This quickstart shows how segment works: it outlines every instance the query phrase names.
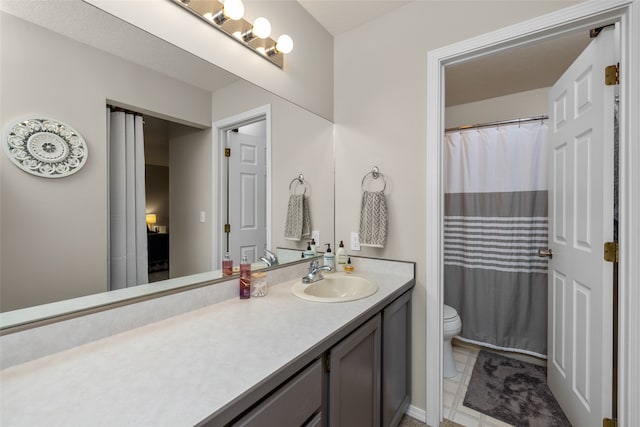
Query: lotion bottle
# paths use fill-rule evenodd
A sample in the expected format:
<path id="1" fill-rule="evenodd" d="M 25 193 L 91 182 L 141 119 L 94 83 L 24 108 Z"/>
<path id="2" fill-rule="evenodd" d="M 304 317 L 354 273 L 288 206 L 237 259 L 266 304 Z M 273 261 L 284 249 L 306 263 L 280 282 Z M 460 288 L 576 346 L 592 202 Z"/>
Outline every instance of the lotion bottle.
<path id="1" fill-rule="evenodd" d="M 226 252 L 224 257 L 222 261 L 222 268 L 223 276 L 231 276 L 233 273 L 233 263 L 229 256 L 229 252 Z"/>
<path id="2" fill-rule="evenodd" d="M 310 246 L 310 248 L 313 254 L 313 256 L 315 256 L 317 255 L 317 251 L 315 239 L 312 238 Z"/>
<path id="3" fill-rule="evenodd" d="M 345 270 L 345 266 L 347 262 L 347 256 L 346 251 L 344 247 L 343 241 L 340 241 L 339 246 L 336 252 L 336 271 L 343 271 Z"/>
<path id="4" fill-rule="evenodd" d="M 246 255 L 242 257 L 240 265 L 240 282 L 239 295 L 240 299 L 246 299 L 250 298 L 251 294 L 251 265 L 248 261 Z"/>
<path id="5" fill-rule="evenodd" d="M 327 266 L 331 267 L 332 270 L 335 269 L 335 258 L 330 247 L 330 244 L 325 244 L 327 245 L 327 249 L 325 253 L 324 252 L 323 261 L 324 265 Z"/>

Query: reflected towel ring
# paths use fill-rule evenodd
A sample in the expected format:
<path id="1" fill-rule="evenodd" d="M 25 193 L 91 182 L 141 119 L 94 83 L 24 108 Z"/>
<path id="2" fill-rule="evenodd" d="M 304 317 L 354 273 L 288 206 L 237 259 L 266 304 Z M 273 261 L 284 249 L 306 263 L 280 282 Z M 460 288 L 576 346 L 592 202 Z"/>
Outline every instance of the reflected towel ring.
<path id="1" fill-rule="evenodd" d="M 302 185 L 304 187 L 302 195 L 306 194 L 307 187 L 307 183 L 305 182 L 303 174 L 299 174 L 297 178 L 295 178 L 290 182 L 289 187 L 290 194 L 296 194 L 295 192 L 298 187 L 298 186 Z M 297 185 L 293 186 L 294 182 Z"/>
<path id="2" fill-rule="evenodd" d="M 373 180 L 377 180 L 378 178 L 382 178 L 383 182 L 383 187 L 381 191 L 384 192 L 386 188 L 387 183 L 385 177 L 384 179 L 384 175 L 380 172 L 378 167 L 374 166 L 371 171 L 366 174 L 363 178 L 361 183 L 361 187 L 362 191 L 365 191 L 365 182 L 369 176 L 371 176 Z"/>

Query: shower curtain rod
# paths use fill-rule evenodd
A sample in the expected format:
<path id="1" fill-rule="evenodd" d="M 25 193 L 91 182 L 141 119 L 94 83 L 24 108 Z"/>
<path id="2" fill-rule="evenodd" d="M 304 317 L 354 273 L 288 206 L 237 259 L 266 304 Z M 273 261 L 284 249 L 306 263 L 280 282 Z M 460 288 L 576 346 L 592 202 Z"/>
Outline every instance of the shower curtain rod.
<path id="1" fill-rule="evenodd" d="M 540 120 L 541 121 L 548 119 L 548 115 L 541 115 L 537 116 L 522 118 L 491 122 L 479 124 L 467 125 L 456 127 L 449 128 L 445 129 L 445 132 L 455 131 L 462 130 L 475 129 L 487 127 L 491 127 L 510 124 L 518 124 L 526 122 L 536 121 Z"/>

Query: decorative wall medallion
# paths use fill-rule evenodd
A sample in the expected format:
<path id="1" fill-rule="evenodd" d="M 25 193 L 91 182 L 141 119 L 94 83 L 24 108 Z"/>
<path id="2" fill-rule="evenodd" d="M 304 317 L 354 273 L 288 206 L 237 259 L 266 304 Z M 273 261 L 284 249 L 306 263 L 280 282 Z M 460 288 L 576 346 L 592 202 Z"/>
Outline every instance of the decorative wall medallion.
<path id="1" fill-rule="evenodd" d="M 68 125 L 51 119 L 38 118 L 24 120 L 13 124 L 4 135 L 3 146 L 5 151 L 11 160 L 23 170 L 34 175 L 49 178 L 58 178 L 70 175 L 81 169 L 86 162 L 88 151 L 86 144 L 82 136 Z"/>

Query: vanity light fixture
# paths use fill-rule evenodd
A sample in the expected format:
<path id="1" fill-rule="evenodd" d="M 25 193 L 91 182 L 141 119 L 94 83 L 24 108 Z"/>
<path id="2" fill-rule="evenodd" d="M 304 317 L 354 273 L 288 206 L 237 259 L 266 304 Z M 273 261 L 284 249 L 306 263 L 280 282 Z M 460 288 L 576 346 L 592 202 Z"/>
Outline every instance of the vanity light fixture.
<path id="1" fill-rule="evenodd" d="M 293 48 L 293 41 L 291 37 L 285 34 L 278 37 L 277 41 L 270 38 L 271 32 L 271 25 L 265 17 L 258 17 L 251 23 L 243 18 L 244 12 L 244 6 L 241 0 L 224 0 L 222 4 L 219 0 L 170 0 L 202 19 L 209 24 L 282 69 L 284 65 L 284 55 L 290 53 Z"/>

